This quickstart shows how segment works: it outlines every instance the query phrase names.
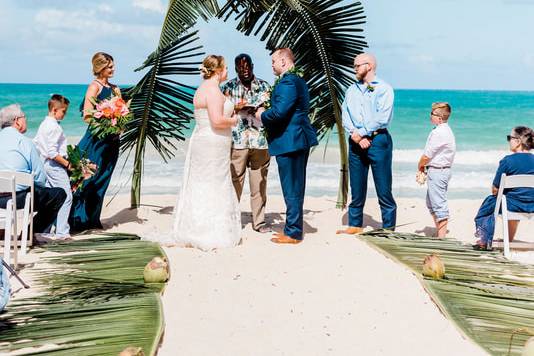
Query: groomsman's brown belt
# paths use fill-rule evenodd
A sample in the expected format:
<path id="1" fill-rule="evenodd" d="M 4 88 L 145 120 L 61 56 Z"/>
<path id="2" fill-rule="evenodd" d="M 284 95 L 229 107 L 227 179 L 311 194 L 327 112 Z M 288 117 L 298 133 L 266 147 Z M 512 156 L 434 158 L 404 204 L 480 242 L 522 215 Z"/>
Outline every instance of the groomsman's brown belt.
<path id="1" fill-rule="evenodd" d="M 0 193 L 0 197 L 11 197 L 12 193 L 8 192 L 2 192 L 4 193 Z"/>
<path id="2" fill-rule="evenodd" d="M 374 130 L 371 136 L 372 137 L 374 137 L 380 134 L 384 134 L 388 132 L 389 131 L 385 128 L 381 128 L 383 129 L 379 129 L 375 131 Z"/>

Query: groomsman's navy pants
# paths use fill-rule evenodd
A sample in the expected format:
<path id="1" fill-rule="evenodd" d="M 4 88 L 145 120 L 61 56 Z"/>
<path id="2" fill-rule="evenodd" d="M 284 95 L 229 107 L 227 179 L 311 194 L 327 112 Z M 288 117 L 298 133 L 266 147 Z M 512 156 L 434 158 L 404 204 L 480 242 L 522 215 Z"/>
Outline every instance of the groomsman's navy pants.
<path id="1" fill-rule="evenodd" d="M 303 236 L 303 207 L 305 191 L 306 172 L 306 168 L 309 155 L 309 149 L 305 149 L 276 156 L 281 184 L 283 194 L 286 206 L 286 224 L 284 230 L 284 234 L 298 240 L 302 240 Z"/>
<path id="2" fill-rule="evenodd" d="M 396 204 L 392 194 L 392 154 L 393 142 L 388 132 L 376 135 L 373 139 L 371 145 L 368 149 L 363 149 L 357 144 L 349 138 L 349 167 L 350 183 L 352 198 L 348 211 L 349 217 L 348 221 L 349 226 L 358 227 L 362 227 L 363 223 L 363 213 L 366 197 L 369 166 L 371 167 L 375 187 L 378 198 L 381 211 L 383 227 L 393 229 L 396 224 Z"/>

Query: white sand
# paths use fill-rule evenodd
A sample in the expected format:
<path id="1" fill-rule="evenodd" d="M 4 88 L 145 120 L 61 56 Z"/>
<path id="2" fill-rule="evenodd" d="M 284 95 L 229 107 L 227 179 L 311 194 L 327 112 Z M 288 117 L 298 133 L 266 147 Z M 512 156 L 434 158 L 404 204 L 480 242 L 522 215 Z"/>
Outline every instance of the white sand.
<path id="1" fill-rule="evenodd" d="M 251 229 L 249 203 L 246 196 L 242 203 L 244 228 L 242 246 L 206 253 L 194 249 L 166 248 L 172 269 L 171 279 L 163 297 L 166 329 L 160 355 L 457 355 L 485 354 L 479 347 L 463 337 L 451 322 L 447 321 L 425 292 L 417 279 L 409 270 L 385 257 L 356 238 L 334 235 L 346 220 L 346 212 L 335 209 L 335 198 L 307 198 L 305 204 L 305 241 L 298 246 L 277 245 L 269 242 L 270 234 L 258 234 Z M 142 202 L 147 205 L 136 211 L 123 208 L 129 205 L 129 196 L 118 196 L 103 213 L 104 223 L 110 225 L 110 230 L 143 234 L 157 226 L 160 230 L 171 227 L 173 196 L 144 196 Z M 397 230 L 432 234 L 431 223 L 423 199 L 398 199 L 398 224 L 407 224 Z M 472 243 L 473 221 L 480 201 L 454 200 L 450 202 L 451 212 L 450 235 Z M 283 228 L 283 199 L 279 196 L 269 197 L 266 220 L 276 229 Z M 376 198 L 366 205 L 365 225 L 379 228 L 380 214 Z M 519 236 L 525 236 L 533 224 L 520 227 Z"/>

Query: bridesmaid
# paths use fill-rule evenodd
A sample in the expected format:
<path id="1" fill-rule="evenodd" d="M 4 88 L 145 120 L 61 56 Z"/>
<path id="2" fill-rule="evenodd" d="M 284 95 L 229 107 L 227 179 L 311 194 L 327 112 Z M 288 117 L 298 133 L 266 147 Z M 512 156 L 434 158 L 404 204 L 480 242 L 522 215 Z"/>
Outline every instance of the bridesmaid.
<path id="1" fill-rule="evenodd" d="M 81 231 L 91 229 L 101 229 L 100 216 L 105 195 L 119 155 L 119 135 L 109 135 L 102 139 L 94 138 L 89 127 L 78 145 L 81 151 L 85 151 L 87 158 L 98 166 L 96 174 L 84 182 L 73 195 L 73 202 L 69 219 L 69 223 L 72 231 Z M 96 78 L 90 83 L 85 95 L 85 98 L 80 108 L 84 121 L 88 123 L 92 116 L 91 112 L 94 108 L 91 98 L 99 100 L 109 99 L 113 96 L 120 96 L 120 91 L 118 87 L 110 83 L 108 79 L 112 78 L 115 70 L 113 56 L 102 52 L 97 52 L 92 59 L 93 72 Z"/>

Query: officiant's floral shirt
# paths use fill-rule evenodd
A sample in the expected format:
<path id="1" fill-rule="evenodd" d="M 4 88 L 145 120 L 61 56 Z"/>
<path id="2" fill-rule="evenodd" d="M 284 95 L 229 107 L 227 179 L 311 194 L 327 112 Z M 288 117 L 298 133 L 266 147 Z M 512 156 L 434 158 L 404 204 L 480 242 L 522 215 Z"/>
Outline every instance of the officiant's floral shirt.
<path id="1" fill-rule="evenodd" d="M 255 127 L 253 119 L 255 115 L 246 110 L 241 110 L 238 114 L 239 120 L 238 124 L 232 129 L 233 145 L 234 149 L 267 149 L 268 147 L 264 127 Z M 269 90 L 270 85 L 265 81 L 255 77 L 251 83 L 251 88 L 249 89 L 242 84 L 238 78 L 233 79 L 225 83 L 221 89 L 225 95 L 229 96 L 235 105 L 241 101 L 245 101 L 252 106 L 258 106 L 264 101 Z"/>

